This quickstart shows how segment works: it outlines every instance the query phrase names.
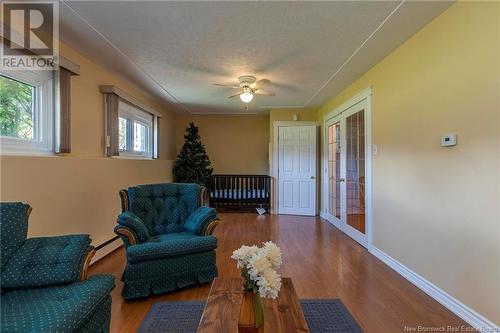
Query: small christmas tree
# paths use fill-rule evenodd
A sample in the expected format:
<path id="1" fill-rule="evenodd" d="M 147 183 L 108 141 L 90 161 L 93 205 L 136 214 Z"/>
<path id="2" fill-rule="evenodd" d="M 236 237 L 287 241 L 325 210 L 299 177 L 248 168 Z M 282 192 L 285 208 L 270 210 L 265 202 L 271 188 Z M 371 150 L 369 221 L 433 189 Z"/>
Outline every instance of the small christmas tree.
<path id="1" fill-rule="evenodd" d="M 184 136 L 185 142 L 179 154 L 176 159 L 173 170 L 173 174 L 174 182 L 183 183 L 196 183 L 201 185 L 208 186 L 213 170 L 211 163 L 204 146 L 198 133 L 198 129 L 192 121 L 186 129 L 186 133 Z"/>

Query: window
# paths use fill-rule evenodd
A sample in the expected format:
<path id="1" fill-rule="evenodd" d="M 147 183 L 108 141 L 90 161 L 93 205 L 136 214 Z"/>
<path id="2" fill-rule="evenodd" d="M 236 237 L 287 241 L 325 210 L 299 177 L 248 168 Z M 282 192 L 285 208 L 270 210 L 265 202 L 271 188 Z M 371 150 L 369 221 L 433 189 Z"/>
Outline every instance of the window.
<path id="1" fill-rule="evenodd" d="M 150 114 L 145 112 L 138 108 L 120 100 L 119 104 L 118 145 L 120 153 L 120 156 L 131 157 L 135 157 L 152 158 L 153 154 L 153 116 Z"/>
<path id="2" fill-rule="evenodd" d="M 159 144 L 159 127 L 161 114 L 115 86 L 109 85 L 101 85 L 100 90 L 104 96 L 105 127 L 104 154 L 108 157 L 116 157 L 154 159 L 159 159 L 159 154 L 158 150 Z"/>
<path id="3" fill-rule="evenodd" d="M 36 90 L 34 86 L 12 79 L 1 76 L 1 97 L 2 108 L 0 133 L 5 136 L 29 140 L 33 140 L 35 136 L 33 125 L 34 111 L 36 96 Z"/>
<path id="4" fill-rule="evenodd" d="M 53 72 L 45 71 L 30 72 L 24 71 L 0 75 L 0 147 L 2 153 L 50 153 L 53 149 L 53 83 Z"/>

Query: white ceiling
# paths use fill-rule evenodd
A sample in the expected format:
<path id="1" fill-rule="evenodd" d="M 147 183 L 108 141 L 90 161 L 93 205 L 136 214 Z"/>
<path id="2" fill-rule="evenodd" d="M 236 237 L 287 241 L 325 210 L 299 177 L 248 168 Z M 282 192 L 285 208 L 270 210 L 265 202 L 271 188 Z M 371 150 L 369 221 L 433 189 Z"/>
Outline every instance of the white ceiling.
<path id="1" fill-rule="evenodd" d="M 318 107 L 342 90 L 431 20 L 450 6 L 452 2 L 421 1 L 417 2 L 371 1 L 297 2 L 209 2 L 125 1 L 64 1 L 61 6 L 61 36 L 62 40 L 96 62 L 130 80 L 167 103 L 177 111 L 192 113 L 247 113 L 264 112 L 271 108 Z M 227 99 L 232 89 L 213 86 L 213 83 L 236 83 L 239 75 L 250 75 L 271 80 L 266 89 L 276 92 L 276 97 L 256 96 L 250 104 L 250 110 L 246 112 L 239 98 Z"/>

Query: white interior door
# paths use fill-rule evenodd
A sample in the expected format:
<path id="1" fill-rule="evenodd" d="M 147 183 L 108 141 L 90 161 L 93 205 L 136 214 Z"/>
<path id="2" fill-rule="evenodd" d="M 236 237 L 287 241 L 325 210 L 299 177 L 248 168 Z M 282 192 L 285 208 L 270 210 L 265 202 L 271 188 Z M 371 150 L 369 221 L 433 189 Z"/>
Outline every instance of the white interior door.
<path id="1" fill-rule="evenodd" d="M 279 127 L 278 138 L 278 185 L 279 189 L 278 204 L 278 214 L 306 215 L 316 216 L 317 174 L 316 158 L 317 146 L 317 133 L 316 126 L 312 125 L 305 126 L 289 126 Z"/>
<path id="2" fill-rule="evenodd" d="M 366 111 L 367 102 L 365 100 L 347 109 L 340 114 L 328 120 L 325 124 L 325 186 L 325 198 L 326 218 L 345 233 L 364 246 L 368 246 L 367 227 L 366 182 L 367 162 L 369 158 L 370 151 L 366 149 L 368 140 L 366 133 L 368 126 Z"/>

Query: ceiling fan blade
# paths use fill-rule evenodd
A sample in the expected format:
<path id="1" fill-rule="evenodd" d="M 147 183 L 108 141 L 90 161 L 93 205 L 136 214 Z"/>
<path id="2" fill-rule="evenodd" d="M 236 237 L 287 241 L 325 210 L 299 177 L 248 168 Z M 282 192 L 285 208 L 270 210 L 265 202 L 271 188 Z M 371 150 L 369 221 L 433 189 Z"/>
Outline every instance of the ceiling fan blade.
<path id="1" fill-rule="evenodd" d="M 228 98 L 232 98 L 238 96 L 243 92 L 241 91 L 238 92 L 233 94 L 227 97 Z"/>
<path id="2" fill-rule="evenodd" d="M 270 96 L 275 96 L 275 93 L 273 92 L 266 91 L 261 89 L 257 89 L 254 93 L 255 95 Z"/>
<path id="3" fill-rule="evenodd" d="M 240 87 L 241 86 L 237 86 L 233 84 L 224 84 L 214 83 L 212 84 L 216 86 L 227 87 L 235 89 L 239 89 Z"/>
<path id="4" fill-rule="evenodd" d="M 255 87 L 258 88 L 259 88 L 269 83 L 271 81 L 267 79 L 261 79 L 257 81 L 254 84 Z"/>

